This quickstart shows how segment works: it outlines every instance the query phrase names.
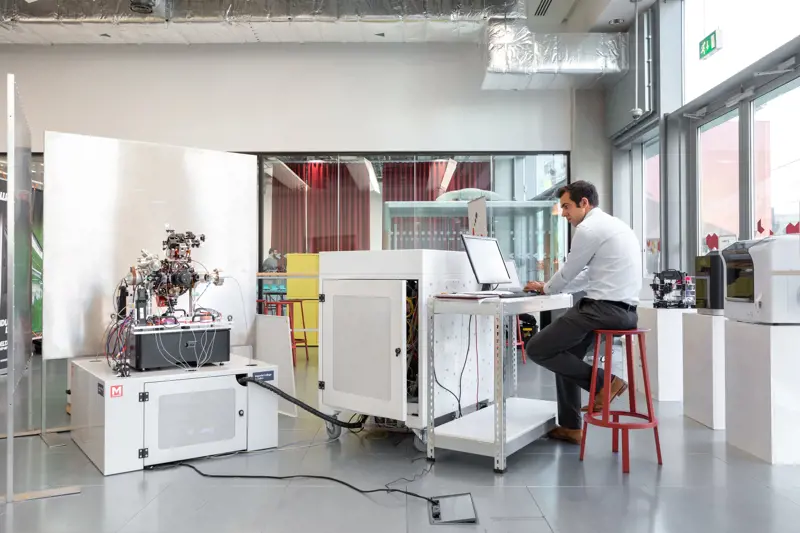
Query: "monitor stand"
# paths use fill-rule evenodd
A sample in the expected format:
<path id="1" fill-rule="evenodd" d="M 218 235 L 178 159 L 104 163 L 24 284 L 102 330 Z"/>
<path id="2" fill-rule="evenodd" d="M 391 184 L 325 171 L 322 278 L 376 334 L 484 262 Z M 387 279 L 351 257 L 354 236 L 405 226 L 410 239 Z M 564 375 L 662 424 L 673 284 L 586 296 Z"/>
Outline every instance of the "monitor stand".
<path id="1" fill-rule="evenodd" d="M 483 284 L 482 283 L 480 291 L 491 291 L 492 289 L 492 285 L 488 284 Z"/>

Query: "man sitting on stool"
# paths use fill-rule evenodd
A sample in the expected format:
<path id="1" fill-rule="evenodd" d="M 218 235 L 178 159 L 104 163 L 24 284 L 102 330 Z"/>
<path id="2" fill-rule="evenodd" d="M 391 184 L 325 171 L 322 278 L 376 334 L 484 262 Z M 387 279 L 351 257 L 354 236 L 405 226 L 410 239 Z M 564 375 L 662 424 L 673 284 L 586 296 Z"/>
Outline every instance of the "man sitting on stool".
<path id="1" fill-rule="evenodd" d="M 581 396 L 580 389 L 590 390 L 592 367 L 583 360 L 594 339 L 593 331 L 599 329 L 623 330 L 636 328 L 638 321 L 636 309 L 643 278 L 640 245 L 632 229 L 624 222 L 604 212 L 598 206 L 598 193 L 593 184 L 583 181 L 577 181 L 558 190 L 562 214 L 575 229 L 570 252 L 564 265 L 547 283 L 535 281 L 527 284 L 524 290 L 550 294 L 564 292 L 568 285 L 578 286 L 587 294 L 577 304 L 533 337 L 526 346 L 526 353 L 531 360 L 555 373 L 556 378 L 559 426 L 550 433 L 551 438 L 579 444 L 582 436 L 581 410 L 588 411 L 588 405 L 580 410 Z M 602 411 L 604 374 L 600 367 L 597 376 L 595 411 Z M 627 390 L 627 382 L 613 375 L 610 382 L 612 400 Z"/>

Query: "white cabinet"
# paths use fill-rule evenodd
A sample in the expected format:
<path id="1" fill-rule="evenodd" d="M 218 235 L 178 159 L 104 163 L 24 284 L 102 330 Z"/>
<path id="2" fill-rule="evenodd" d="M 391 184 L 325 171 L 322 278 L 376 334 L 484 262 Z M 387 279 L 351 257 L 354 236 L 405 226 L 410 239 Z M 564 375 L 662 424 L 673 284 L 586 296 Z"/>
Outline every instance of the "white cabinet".
<path id="1" fill-rule="evenodd" d="M 236 374 L 212 377 L 145 383 L 144 388 L 148 400 L 144 403 L 144 447 L 148 452 L 143 463 L 148 466 L 247 449 L 247 435 L 248 387 L 238 386 Z"/>
<path id="2" fill-rule="evenodd" d="M 407 403 L 406 280 L 326 280 L 323 285 L 325 300 L 321 310 L 321 340 L 320 344 L 322 383 L 322 400 L 324 404 L 336 406 L 341 409 L 404 421 L 407 415 Z"/>

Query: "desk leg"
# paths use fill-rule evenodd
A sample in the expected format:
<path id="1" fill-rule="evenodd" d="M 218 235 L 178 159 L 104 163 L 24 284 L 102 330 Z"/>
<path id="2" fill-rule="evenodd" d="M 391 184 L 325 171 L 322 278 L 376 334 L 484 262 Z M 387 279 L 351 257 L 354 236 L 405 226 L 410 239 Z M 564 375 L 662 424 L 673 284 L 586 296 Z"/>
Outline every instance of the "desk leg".
<path id="1" fill-rule="evenodd" d="M 494 401 L 494 426 L 495 456 L 494 469 L 495 473 L 504 473 L 506 469 L 505 445 L 506 437 L 506 407 L 504 389 L 504 356 L 506 352 L 504 326 L 508 321 L 504 319 L 502 309 L 498 309 L 494 317 Z"/>
<path id="2" fill-rule="evenodd" d="M 518 340 L 517 335 L 518 332 L 517 323 L 518 316 L 507 317 L 510 334 L 510 341 L 508 345 L 512 364 L 512 378 L 513 382 L 512 387 L 512 396 L 517 396 L 518 392 L 518 361 L 519 357 L 517 345 Z"/>
<path id="3" fill-rule="evenodd" d="M 435 327 L 434 301 L 428 302 L 428 344 L 426 352 L 427 362 L 427 427 L 426 435 L 427 441 L 427 460 L 431 462 L 435 461 L 435 439 L 434 435 L 435 415 L 435 342 Z"/>

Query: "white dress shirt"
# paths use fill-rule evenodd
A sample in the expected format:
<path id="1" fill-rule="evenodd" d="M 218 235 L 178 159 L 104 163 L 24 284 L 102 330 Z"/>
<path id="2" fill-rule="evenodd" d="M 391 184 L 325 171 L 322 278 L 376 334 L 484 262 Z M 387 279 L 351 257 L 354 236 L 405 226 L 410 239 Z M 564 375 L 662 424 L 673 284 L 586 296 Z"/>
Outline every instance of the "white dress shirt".
<path id="1" fill-rule="evenodd" d="M 571 250 L 564 265 L 550 280 L 543 289 L 546 294 L 584 290 L 587 298 L 627 303 L 631 305 L 638 305 L 640 292 L 642 287 L 642 254 L 638 240 L 633 231 L 627 224 L 595 207 L 588 212 L 582 222 L 577 226 L 573 236 Z"/>

